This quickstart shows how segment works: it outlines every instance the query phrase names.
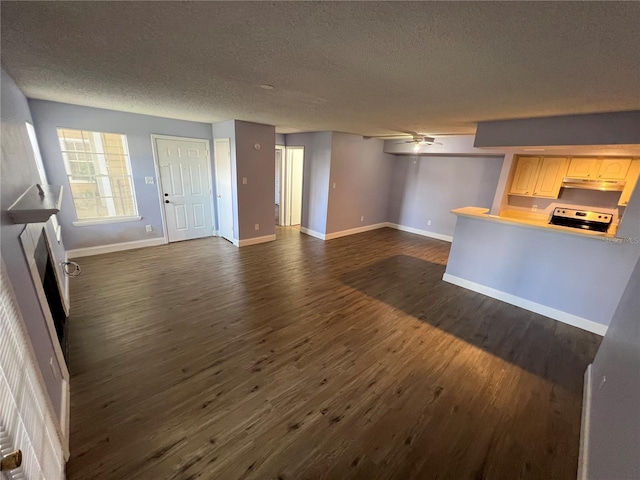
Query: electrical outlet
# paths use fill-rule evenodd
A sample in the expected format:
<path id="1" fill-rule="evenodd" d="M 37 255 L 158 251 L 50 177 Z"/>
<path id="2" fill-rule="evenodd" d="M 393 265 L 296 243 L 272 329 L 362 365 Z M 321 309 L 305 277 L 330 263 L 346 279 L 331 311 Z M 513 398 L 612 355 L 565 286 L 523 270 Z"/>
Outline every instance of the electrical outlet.
<path id="1" fill-rule="evenodd" d="M 361 216 L 360 219 L 361 222 L 365 221 L 364 220 L 364 216 Z"/>
<path id="2" fill-rule="evenodd" d="M 431 226 L 432 222 L 431 220 L 428 220 L 427 225 L 430 226 Z"/>
<path id="3" fill-rule="evenodd" d="M 152 225 L 147 225 L 145 226 L 146 232 L 152 232 L 153 230 L 153 229 Z"/>
<path id="4" fill-rule="evenodd" d="M 145 177 L 145 184 L 155 184 L 154 177 Z"/>
<path id="5" fill-rule="evenodd" d="M 260 227 L 259 224 L 255 224 L 255 225 L 254 227 L 256 231 L 258 231 Z"/>
<path id="6" fill-rule="evenodd" d="M 531 211 L 535 211 L 533 212 L 537 211 L 538 206 L 536 205 L 532 205 L 531 210 Z"/>

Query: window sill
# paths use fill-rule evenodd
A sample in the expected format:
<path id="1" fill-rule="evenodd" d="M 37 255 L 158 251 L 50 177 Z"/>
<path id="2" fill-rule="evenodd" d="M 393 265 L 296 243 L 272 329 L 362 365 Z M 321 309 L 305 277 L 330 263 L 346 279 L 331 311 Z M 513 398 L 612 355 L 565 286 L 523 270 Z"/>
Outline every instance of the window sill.
<path id="1" fill-rule="evenodd" d="M 95 219 L 79 220 L 72 222 L 72 226 L 79 227 L 90 226 L 106 224 L 121 223 L 134 222 L 142 220 L 142 216 L 129 216 L 125 217 L 116 217 L 100 219 Z"/>

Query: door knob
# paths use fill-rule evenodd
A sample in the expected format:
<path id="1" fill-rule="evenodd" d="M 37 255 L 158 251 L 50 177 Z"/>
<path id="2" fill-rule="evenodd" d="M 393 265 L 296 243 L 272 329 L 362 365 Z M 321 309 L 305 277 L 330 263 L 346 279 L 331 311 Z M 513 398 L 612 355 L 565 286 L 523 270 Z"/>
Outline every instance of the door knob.
<path id="1" fill-rule="evenodd" d="M 168 193 L 164 193 L 165 198 L 166 197 L 170 195 Z"/>
<path id="2" fill-rule="evenodd" d="M 165 204 L 166 202 L 167 204 L 171 202 L 169 200 L 165 200 Z"/>
<path id="3" fill-rule="evenodd" d="M 0 471 L 7 471 L 15 469 L 21 466 L 22 462 L 22 454 L 21 450 L 17 450 L 4 457 L 0 462 Z"/>

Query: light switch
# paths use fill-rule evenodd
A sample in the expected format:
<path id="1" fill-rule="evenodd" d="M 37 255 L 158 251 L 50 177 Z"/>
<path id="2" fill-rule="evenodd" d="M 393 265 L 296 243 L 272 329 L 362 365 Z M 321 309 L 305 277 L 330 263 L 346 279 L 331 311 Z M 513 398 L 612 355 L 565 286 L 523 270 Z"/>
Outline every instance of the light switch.
<path id="1" fill-rule="evenodd" d="M 333 182 L 332 187 L 334 190 L 336 188 L 336 184 L 337 183 Z"/>
<path id="2" fill-rule="evenodd" d="M 145 184 L 155 184 L 154 177 L 145 177 Z"/>
<path id="3" fill-rule="evenodd" d="M 248 177 L 242 177 L 242 183 L 246 185 L 248 183 L 247 178 Z"/>

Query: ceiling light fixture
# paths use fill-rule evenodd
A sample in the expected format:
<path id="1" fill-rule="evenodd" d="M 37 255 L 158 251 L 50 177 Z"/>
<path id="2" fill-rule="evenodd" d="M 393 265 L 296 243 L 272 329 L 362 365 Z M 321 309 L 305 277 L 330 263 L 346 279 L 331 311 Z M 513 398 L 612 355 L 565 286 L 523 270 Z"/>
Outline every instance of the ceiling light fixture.
<path id="1" fill-rule="evenodd" d="M 274 88 L 274 86 L 269 84 L 259 84 L 260 88 L 267 90 L 273 90 Z"/>

